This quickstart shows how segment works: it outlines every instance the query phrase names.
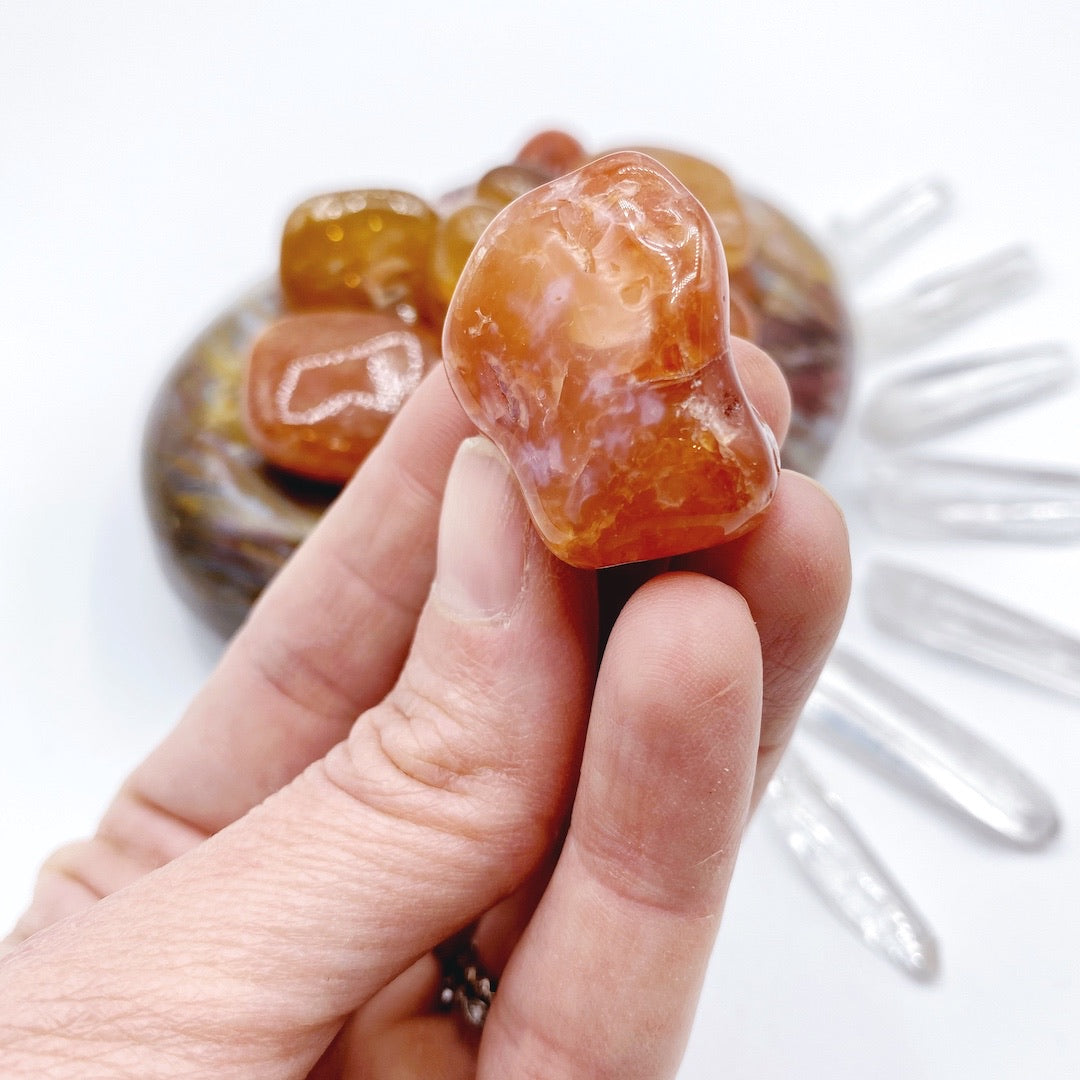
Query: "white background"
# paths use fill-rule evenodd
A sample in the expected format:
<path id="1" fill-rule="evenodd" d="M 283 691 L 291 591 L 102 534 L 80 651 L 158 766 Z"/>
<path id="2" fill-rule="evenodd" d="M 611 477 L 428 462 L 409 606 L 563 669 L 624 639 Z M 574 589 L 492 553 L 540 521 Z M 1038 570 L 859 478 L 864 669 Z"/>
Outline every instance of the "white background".
<path id="1" fill-rule="evenodd" d="M 961 196 L 955 219 L 873 284 L 877 293 L 1018 238 L 1032 242 L 1045 270 L 1041 292 L 921 352 L 923 358 L 1051 337 L 1080 348 L 1079 15 L 1067 0 L 789 3 L 499 3 L 47 3 L 4 0 L 0 23 L 0 922 L 11 922 L 26 901 L 38 860 L 62 841 L 88 832 L 119 780 L 172 723 L 211 665 L 219 645 L 171 597 L 153 561 L 137 485 L 140 429 L 150 399 L 172 358 L 224 302 L 272 267 L 281 221 L 300 197 L 343 186 L 400 185 L 432 196 L 507 158 L 529 133 L 564 124 L 595 148 L 632 140 L 694 148 L 726 164 L 747 186 L 772 195 L 813 228 L 927 172 L 948 177 Z M 889 641 L 868 628 L 856 596 L 845 636 L 1021 760 L 1057 797 L 1065 827 L 1048 851 L 1020 854 L 977 836 L 824 750 L 813 758 L 941 936 L 944 970 L 935 985 L 914 985 L 874 956 L 826 913 L 759 822 L 746 845 L 683 1077 L 1074 1077 L 1080 1062 L 1080 920 L 1077 916 L 1080 728 L 1077 704 Z M 850 509 L 858 569 L 874 553 L 899 554 L 1080 632 L 1079 549 L 897 542 L 872 530 L 853 500 L 859 444 L 851 438 L 828 475 Z M 979 456 L 1080 464 L 1079 390 L 948 440 L 944 446 Z M 596 993 L 618 972 L 597 972 Z"/>

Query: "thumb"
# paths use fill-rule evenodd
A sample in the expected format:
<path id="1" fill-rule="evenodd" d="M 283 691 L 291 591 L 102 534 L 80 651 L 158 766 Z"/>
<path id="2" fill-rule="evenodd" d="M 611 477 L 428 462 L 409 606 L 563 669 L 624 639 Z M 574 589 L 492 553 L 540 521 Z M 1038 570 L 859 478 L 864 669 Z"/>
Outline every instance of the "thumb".
<path id="1" fill-rule="evenodd" d="M 385 701 L 359 718 L 347 740 L 252 812 L 187 855 L 82 913 L 36 935 L 7 958 L 0 981 L 6 1000 L 22 1003 L 3 1018 L 15 1026 L 0 1036 L 0 1049 L 47 1058 L 54 1075 L 81 1075 L 78 1062 L 137 1064 L 139 1076 L 167 1076 L 182 1063 L 201 1062 L 207 1075 L 305 1076 L 347 1015 L 418 957 L 512 891 L 531 872 L 553 840 L 569 803 L 587 716 L 594 668 L 592 579 L 555 560 L 537 539 L 503 459 L 486 439 L 463 442 L 449 477 L 441 519 L 436 577 L 401 678 Z M 56 1072 L 56 1063 L 71 1059 L 70 1072 Z"/>

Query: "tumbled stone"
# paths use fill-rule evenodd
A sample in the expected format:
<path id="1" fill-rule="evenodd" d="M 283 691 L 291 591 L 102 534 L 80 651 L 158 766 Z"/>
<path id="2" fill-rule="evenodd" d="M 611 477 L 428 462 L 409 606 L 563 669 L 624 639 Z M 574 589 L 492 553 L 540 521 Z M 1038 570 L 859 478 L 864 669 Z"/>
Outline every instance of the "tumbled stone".
<path id="1" fill-rule="evenodd" d="M 143 444 L 143 489 L 158 556 L 173 589 L 202 620 L 223 634 L 231 634 L 246 616 L 249 607 L 315 524 L 337 490 L 270 469 L 249 439 L 242 420 L 242 377 L 254 335 L 281 315 L 281 299 L 276 285 L 264 285 L 230 305 L 186 349 L 161 386 L 148 417 Z"/>
<path id="2" fill-rule="evenodd" d="M 443 350 L 452 384 L 470 418 L 506 453 L 542 537 L 557 555 L 576 566 L 594 568 L 667 556 L 716 545 L 748 530 L 769 503 L 778 479 L 777 445 L 744 398 L 729 350 L 726 263 L 715 227 L 701 205 L 667 169 L 642 153 L 624 152 L 606 157 L 522 196 L 497 217 L 481 239 L 462 275 L 445 322 Z"/>
<path id="3" fill-rule="evenodd" d="M 478 198 L 496 203 L 501 207 L 550 179 L 546 173 L 535 168 L 519 164 L 499 166 L 486 172 L 476 184 L 476 193 Z"/>
<path id="4" fill-rule="evenodd" d="M 576 138 L 561 130 L 546 130 L 528 139 L 515 158 L 516 163 L 534 168 L 546 174 L 546 179 L 552 179 L 579 167 L 586 161 L 588 156 L 586 150 Z"/>
<path id="5" fill-rule="evenodd" d="M 421 309 L 434 325 L 440 325 L 462 272 L 477 241 L 503 205 L 490 202 L 467 202 L 440 221 L 428 260 L 421 299 Z"/>
<path id="6" fill-rule="evenodd" d="M 440 360 L 438 340 L 432 333 L 386 313 L 341 311 L 294 314 L 272 323 L 255 342 L 247 368 L 245 383 L 245 424 L 252 443 L 270 463 L 300 475 L 327 482 L 342 483 L 349 479 L 429 368 Z"/>
<path id="7" fill-rule="evenodd" d="M 402 191 L 371 189 L 328 194 L 307 200 L 295 209 L 286 222 L 281 243 L 280 280 L 287 303 L 298 309 L 344 307 L 379 310 L 416 308 L 424 268 L 437 224 L 437 215 L 421 198 Z"/>

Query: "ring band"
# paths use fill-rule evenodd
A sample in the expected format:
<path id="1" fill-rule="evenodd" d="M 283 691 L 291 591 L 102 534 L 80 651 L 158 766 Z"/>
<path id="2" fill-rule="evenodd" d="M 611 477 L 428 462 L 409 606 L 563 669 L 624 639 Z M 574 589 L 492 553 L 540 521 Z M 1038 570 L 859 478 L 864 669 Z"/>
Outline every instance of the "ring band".
<path id="1" fill-rule="evenodd" d="M 470 926 L 437 947 L 434 954 L 440 963 L 442 973 L 436 1004 L 437 1010 L 444 1013 L 457 1012 L 467 1025 L 476 1029 L 482 1028 L 491 1005 L 497 982 L 481 964 L 472 937 L 476 926 Z"/>

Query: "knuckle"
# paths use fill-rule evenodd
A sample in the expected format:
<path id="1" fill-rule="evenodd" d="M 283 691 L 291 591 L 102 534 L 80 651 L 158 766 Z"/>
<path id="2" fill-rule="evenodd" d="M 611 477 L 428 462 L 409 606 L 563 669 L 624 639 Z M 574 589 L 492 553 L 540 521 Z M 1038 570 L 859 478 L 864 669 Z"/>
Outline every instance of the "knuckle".
<path id="1" fill-rule="evenodd" d="M 483 862 L 520 870 L 526 861 L 536 858 L 551 840 L 551 814 L 506 764 L 512 756 L 499 747 L 499 739 L 464 694 L 449 701 L 403 683 L 381 704 L 361 717 L 344 743 L 323 763 L 328 780 L 368 810 L 429 832 L 452 837 L 484 848 Z"/>
<path id="2" fill-rule="evenodd" d="M 373 727 L 381 757 L 398 773 L 422 787 L 453 795 L 466 795 L 489 780 L 495 772 L 496 755 L 492 754 L 482 731 L 468 721 L 470 704 L 455 693 L 455 700 L 447 702 L 421 692 L 417 687 L 403 685 L 386 701 L 386 708 L 376 716 Z"/>
<path id="3" fill-rule="evenodd" d="M 488 713 L 492 706 L 468 690 L 469 680 L 417 678 L 414 670 L 413 677 L 404 676 L 379 709 L 370 713 L 368 723 L 359 726 L 353 738 L 368 742 L 378 758 L 396 778 L 419 789 L 451 798 L 488 800 L 493 790 L 505 785 L 507 760 L 513 757 L 505 751 L 499 723 Z"/>

